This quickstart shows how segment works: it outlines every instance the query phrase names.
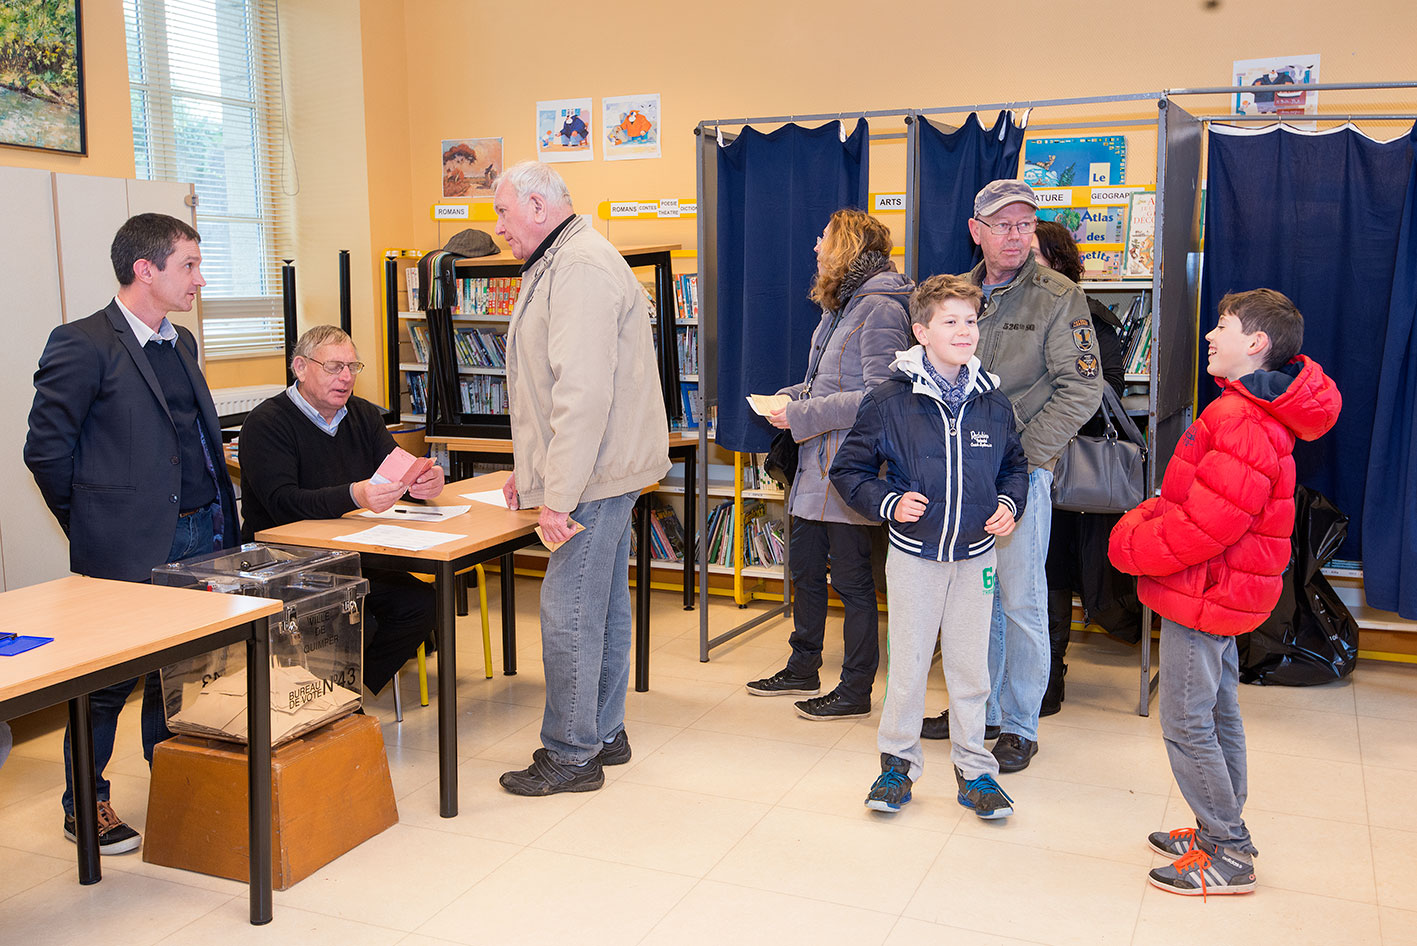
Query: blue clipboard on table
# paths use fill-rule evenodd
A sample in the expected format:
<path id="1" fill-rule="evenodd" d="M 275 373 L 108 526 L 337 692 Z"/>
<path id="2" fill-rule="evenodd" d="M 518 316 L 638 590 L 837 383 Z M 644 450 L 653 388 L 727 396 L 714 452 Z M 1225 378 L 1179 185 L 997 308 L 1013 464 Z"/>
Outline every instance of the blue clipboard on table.
<path id="1" fill-rule="evenodd" d="M 54 638 L 50 637 L 19 635 L 11 633 L 0 633 L 0 656 L 12 656 L 20 654 L 53 641 Z"/>

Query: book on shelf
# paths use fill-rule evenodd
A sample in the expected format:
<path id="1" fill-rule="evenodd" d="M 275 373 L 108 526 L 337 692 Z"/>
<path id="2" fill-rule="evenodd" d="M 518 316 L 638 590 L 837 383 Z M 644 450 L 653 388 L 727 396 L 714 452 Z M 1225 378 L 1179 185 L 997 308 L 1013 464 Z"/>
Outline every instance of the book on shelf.
<path id="1" fill-rule="evenodd" d="M 471 414 L 497 415 L 509 413 L 506 378 L 498 376 L 479 375 L 468 378 L 460 379 L 458 383 L 461 412 Z"/>
<path id="2" fill-rule="evenodd" d="M 783 526 L 781 522 L 768 516 L 766 505 L 762 500 L 754 499 L 743 502 L 743 523 L 740 527 L 735 524 L 733 501 L 727 500 L 717 506 L 710 512 L 706 526 L 708 557 L 710 563 L 730 567 L 734 566 L 733 536 L 736 530 L 742 537 L 743 564 L 750 567 L 781 566 L 783 562 Z"/>
<path id="3" fill-rule="evenodd" d="M 650 521 L 651 560 L 673 562 L 682 562 L 684 554 L 684 531 L 675 509 L 655 498 Z M 632 556 L 638 554 L 638 528 L 632 530 Z M 639 508 L 634 509 L 635 522 L 638 522 Z"/>
<path id="4" fill-rule="evenodd" d="M 454 330 L 454 340 L 460 367 L 506 368 L 506 349 L 505 334 L 494 331 L 460 327 Z"/>
<path id="5" fill-rule="evenodd" d="M 419 414 L 427 414 L 426 380 L 427 376 L 425 372 L 419 372 L 409 371 L 404 373 L 405 381 L 408 392 L 410 413 Z"/>
<path id="6" fill-rule="evenodd" d="M 410 344 L 413 350 L 415 361 L 426 364 L 429 360 L 428 330 L 426 324 L 417 324 L 409 323 L 407 327 Z"/>
<path id="7" fill-rule="evenodd" d="M 683 424 L 686 429 L 696 429 L 702 416 L 702 398 L 698 383 L 690 381 L 680 381 L 680 390 L 683 408 Z"/>
<path id="8" fill-rule="evenodd" d="M 456 299 L 452 315 L 475 318 L 492 316 L 501 317 L 510 316 L 520 291 L 521 277 L 461 277 L 456 282 Z"/>
<path id="9" fill-rule="evenodd" d="M 1130 333 L 1126 341 L 1124 360 L 1124 371 L 1128 374 L 1148 374 L 1150 369 L 1150 356 L 1152 344 L 1152 316 L 1148 312 L 1137 329 Z"/>
<path id="10" fill-rule="evenodd" d="M 699 366 L 698 325 L 676 325 L 678 364 L 680 375 L 690 374 L 695 375 L 699 373 Z"/>
<path id="11" fill-rule="evenodd" d="M 412 265 L 405 268 L 407 311 L 412 312 L 420 311 L 419 302 L 419 277 L 417 265 Z"/>

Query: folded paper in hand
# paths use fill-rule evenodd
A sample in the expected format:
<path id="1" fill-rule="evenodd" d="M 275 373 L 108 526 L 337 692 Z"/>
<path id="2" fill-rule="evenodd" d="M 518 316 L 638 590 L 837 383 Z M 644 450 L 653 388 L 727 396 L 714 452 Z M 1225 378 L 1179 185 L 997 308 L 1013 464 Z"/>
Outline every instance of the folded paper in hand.
<path id="1" fill-rule="evenodd" d="M 375 484 L 381 484 L 398 482 L 407 488 L 434 465 L 434 461 L 427 457 L 415 457 L 401 448 L 396 447 L 383 461 L 371 479 Z"/>
<path id="2" fill-rule="evenodd" d="M 764 417 L 768 417 L 773 413 L 782 411 L 791 400 L 790 396 L 785 394 L 767 395 L 750 394 L 745 397 L 754 412 Z"/>
<path id="3" fill-rule="evenodd" d="M 549 551 L 553 552 L 570 540 L 554 541 L 547 539 L 540 525 L 533 528 L 537 536 Z M 584 530 L 585 527 L 569 517 L 567 520 L 567 526 L 573 530 L 572 538 L 579 532 Z"/>

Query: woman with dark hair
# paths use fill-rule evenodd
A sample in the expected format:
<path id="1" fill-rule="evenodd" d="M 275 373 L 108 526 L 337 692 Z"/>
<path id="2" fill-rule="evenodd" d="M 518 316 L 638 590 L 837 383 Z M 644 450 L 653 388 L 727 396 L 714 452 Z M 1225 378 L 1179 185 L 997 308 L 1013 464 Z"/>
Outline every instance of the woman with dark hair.
<path id="1" fill-rule="evenodd" d="M 1073 592 L 1080 591 L 1087 620 L 1124 639 L 1138 632 L 1135 580 L 1115 570 L 1107 559 L 1107 537 L 1119 516 L 1086 514 L 1054 509 L 1046 568 L 1051 652 L 1050 677 L 1040 710 L 1040 717 L 1059 713 L 1064 697 L 1065 657 L 1071 629 Z M 1072 232 L 1057 222 L 1039 221 L 1033 247 L 1036 261 L 1078 283 L 1083 279 L 1083 264 Z M 1118 331 L 1122 326 L 1117 314 L 1090 295 L 1087 299 L 1096 335 L 1104 379 L 1121 398 L 1125 381 L 1124 356 Z M 1099 413 L 1079 430 L 1080 435 L 1098 435 L 1104 426 Z"/>
<path id="2" fill-rule="evenodd" d="M 802 695 L 812 697 L 795 703 L 799 716 L 818 720 L 869 716 L 871 692 L 879 660 L 877 599 L 871 559 L 873 534 L 881 526 L 848 507 L 827 476 L 841 442 L 852 427 L 863 395 L 891 375 L 890 365 L 897 353 L 909 347 L 908 299 L 913 286 L 891 263 L 892 239 L 886 226 L 862 211 L 843 209 L 833 214 L 816 244 L 817 275 L 809 295 L 824 311 L 814 334 L 806 379 L 780 391 L 792 399 L 769 419 L 774 426 L 790 432 L 799 445 L 799 461 L 789 497 L 794 628 L 789 640 L 792 651 L 784 670 L 745 686 L 755 696 Z M 832 586 L 844 604 L 844 656 L 840 682 L 831 692 L 817 697 L 827 610 L 829 565 Z"/>

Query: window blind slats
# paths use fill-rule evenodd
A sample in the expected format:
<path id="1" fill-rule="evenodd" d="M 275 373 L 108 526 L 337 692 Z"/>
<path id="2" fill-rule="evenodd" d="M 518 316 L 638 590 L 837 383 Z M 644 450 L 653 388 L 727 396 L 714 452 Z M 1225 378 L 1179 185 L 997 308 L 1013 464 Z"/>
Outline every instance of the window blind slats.
<path id="1" fill-rule="evenodd" d="M 137 177 L 193 183 L 198 197 L 196 219 L 203 250 L 203 336 L 208 357 L 265 354 L 282 351 L 283 333 L 280 302 L 280 259 L 288 250 L 290 211 L 278 179 L 282 147 L 276 0 L 124 0 Z"/>

